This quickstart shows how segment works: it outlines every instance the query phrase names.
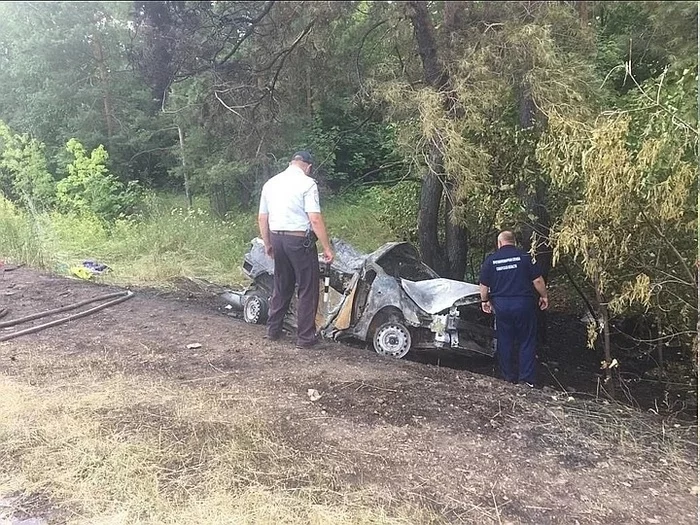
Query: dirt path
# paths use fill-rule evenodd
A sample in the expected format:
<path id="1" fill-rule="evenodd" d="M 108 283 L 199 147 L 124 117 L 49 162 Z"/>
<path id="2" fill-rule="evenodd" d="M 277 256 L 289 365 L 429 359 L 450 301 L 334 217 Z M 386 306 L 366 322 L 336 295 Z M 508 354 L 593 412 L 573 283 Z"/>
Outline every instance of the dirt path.
<path id="1" fill-rule="evenodd" d="M 366 349 L 331 343 L 319 349 L 297 350 L 290 339 L 272 343 L 262 339 L 263 327 L 251 326 L 223 314 L 216 297 L 160 295 L 139 290 L 133 299 L 92 316 L 0 344 L 0 372 L 6 376 L 34 383 L 77 374 L 89 367 L 107 378 L 119 372 L 134 377 L 157 377 L 247 402 L 239 408 L 262 417 L 277 439 L 309 460 L 325 465 L 338 492 L 365 488 L 383 502 L 413 502 L 435 510 L 449 523 L 605 524 L 697 523 L 697 439 L 694 427 L 668 421 L 640 411 L 573 398 L 564 392 L 521 389 L 486 375 L 413 361 L 383 359 Z M 21 269 L 6 274 L 0 288 L 12 319 L 107 293 L 116 289 Z M 309 389 L 318 391 L 321 399 L 311 400 Z M 191 343 L 201 344 L 201 348 L 187 349 Z"/>

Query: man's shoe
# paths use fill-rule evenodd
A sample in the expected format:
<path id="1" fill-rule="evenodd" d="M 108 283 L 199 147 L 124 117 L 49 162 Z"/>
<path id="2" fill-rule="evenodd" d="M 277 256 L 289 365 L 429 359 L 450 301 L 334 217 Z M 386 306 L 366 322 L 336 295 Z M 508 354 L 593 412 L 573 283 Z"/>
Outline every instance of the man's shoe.
<path id="1" fill-rule="evenodd" d="M 265 339 L 271 341 L 277 341 L 281 339 L 283 334 L 266 334 L 262 337 Z"/>
<path id="2" fill-rule="evenodd" d="M 304 343 L 298 342 L 296 343 L 295 347 L 299 349 L 305 349 L 312 348 L 318 345 L 320 340 L 316 339 L 312 341 Z"/>
<path id="3" fill-rule="evenodd" d="M 521 387 L 522 386 L 532 389 L 536 388 L 536 385 L 533 383 L 525 381 L 521 381 L 518 383 Z"/>

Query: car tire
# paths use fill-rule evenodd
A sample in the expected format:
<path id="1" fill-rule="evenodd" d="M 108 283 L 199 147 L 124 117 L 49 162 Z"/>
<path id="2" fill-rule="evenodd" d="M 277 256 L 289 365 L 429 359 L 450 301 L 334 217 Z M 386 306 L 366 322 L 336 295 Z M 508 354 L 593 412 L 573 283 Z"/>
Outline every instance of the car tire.
<path id="1" fill-rule="evenodd" d="M 383 356 L 399 359 L 405 356 L 410 350 L 412 343 L 411 332 L 401 321 L 391 320 L 381 324 L 374 332 L 373 339 L 373 345 L 376 352 Z"/>
<path id="2" fill-rule="evenodd" d="M 243 300 L 243 318 L 246 323 L 253 324 L 264 324 L 267 320 L 269 307 L 267 298 L 258 293 L 252 293 L 245 296 Z"/>

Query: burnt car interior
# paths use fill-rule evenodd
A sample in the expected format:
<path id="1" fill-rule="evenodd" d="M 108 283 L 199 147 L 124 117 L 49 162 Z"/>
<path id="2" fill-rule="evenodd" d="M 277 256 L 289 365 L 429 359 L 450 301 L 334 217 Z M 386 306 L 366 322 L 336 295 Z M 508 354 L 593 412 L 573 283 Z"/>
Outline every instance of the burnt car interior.
<path id="1" fill-rule="evenodd" d="M 398 279 L 405 279 L 411 281 L 421 281 L 431 279 L 439 278 L 439 275 L 422 262 L 416 248 L 409 244 L 400 244 L 381 257 L 377 258 L 376 263 L 389 275 Z"/>

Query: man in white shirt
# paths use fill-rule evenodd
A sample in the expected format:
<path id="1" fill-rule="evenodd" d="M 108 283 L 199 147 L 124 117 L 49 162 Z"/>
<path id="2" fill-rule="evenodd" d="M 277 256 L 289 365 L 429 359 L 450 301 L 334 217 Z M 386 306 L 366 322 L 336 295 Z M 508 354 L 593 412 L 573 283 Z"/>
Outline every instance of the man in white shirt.
<path id="1" fill-rule="evenodd" d="M 264 184 L 260 200 L 258 224 L 267 255 L 274 259 L 274 288 L 267 323 L 267 338 L 273 340 L 281 338 L 283 321 L 293 296 L 295 285 L 298 285 L 297 320 L 297 347 L 306 348 L 317 344 L 315 320 L 319 297 L 319 284 L 320 278 L 318 253 L 312 232 L 322 244 L 324 257 L 327 263 L 331 262 L 334 256 L 320 209 L 319 194 L 316 182 L 310 176 L 314 159 L 308 151 L 301 151 L 294 154 L 287 169 L 273 177 Z"/>

